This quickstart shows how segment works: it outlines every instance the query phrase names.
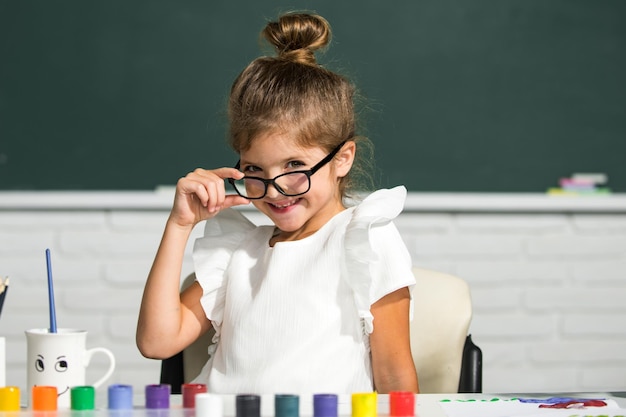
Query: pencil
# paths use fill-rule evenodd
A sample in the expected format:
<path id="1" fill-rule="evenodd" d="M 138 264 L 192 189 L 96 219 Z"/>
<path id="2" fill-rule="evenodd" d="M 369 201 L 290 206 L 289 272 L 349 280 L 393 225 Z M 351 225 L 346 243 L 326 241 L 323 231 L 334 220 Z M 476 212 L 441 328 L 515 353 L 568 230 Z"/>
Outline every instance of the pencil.
<path id="1" fill-rule="evenodd" d="M 0 316 L 2 312 L 2 311 L 9 285 L 9 278 L 7 277 L 3 279 L 0 279 Z"/>

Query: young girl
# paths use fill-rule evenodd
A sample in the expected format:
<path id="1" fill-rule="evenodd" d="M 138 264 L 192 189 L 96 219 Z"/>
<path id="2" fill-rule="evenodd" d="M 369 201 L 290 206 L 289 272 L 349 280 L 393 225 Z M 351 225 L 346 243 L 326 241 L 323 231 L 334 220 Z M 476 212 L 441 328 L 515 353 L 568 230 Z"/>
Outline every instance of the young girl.
<path id="1" fill-rule="evenodd" d="M 404 187 L 376 191 L 356 206 L 345 208 L 359 139 L 355 134 L 354 87 L 345 78 L 316 64 L 314 52 L 330 42 L 330 28 L 326 20 L 315 14 L 288 14 L 267 25 L 262 34 L 276 49 L 278 57 L 261 57 L 250 63 L 233 83 L 229 100 L 230 142 L 241 158 L 235 168 L 197 169 L 178 181 L 173 205 L 155 260 L 147 280 L 137 326 L 137 344 L 143 356 L 162 359 L 175 355 L 212 327 L 216 331 L 210 359 L 195 382 L 207 383 L 210 393 L 333 393 L 418 391 L 418 384 L 409 344 L 410 288 L 414 283 L 411 259 L 392 220 L 401 212 L 406 194 Z M 193 253 L 197 281 L 179 295 L 179 283 L 185 247 L 193 227 L 206 219 L 205 237 L 196 240 Z M 255 226 L 232 207 L 251 203 L 270 218 L 275 226 Z M 236 193 L 226 193 L 225 182 L 233 184 Z"/>

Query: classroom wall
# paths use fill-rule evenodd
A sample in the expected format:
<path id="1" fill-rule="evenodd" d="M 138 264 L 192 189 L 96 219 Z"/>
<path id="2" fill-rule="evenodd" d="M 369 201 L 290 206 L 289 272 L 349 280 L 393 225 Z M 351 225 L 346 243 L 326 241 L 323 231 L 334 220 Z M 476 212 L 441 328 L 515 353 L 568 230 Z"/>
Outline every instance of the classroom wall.
<path id="1" fill-rule="evenodd" d="M 411 252 L 414 265 L 454 273 L 468 280 L 475 310 L 470 332 L 484 354 L 484 392 L 534 392 L 622 390 L 626 387 L 626 213 L 566 214 L 427 212 L 405 211 L 396 222 Z M 136 319 L 144 281 L 157 247 L 168 210 L 93 210 L 0 210 L 0 275 L 11 275 L 11 285 L 0 321 L 0 335 L 7 337 L 7 384 L 26 387 L 24 329 L 48 326 L 45 248 L 51 248 L 55 286 L 58 326 L 89 330 L 88 347 L 105 346 L 114 351 L 118 362 L 114 376 L 106 383 L 128 383 L 141 391 L 146 384 L 158 382 L 160 362 L 140 357 L 134 342 Z M 104 360 L 94 355 L 87 382 L 93 382 L 104 367 Z M 184 273 L 193 270 L 188 257 Z"/>

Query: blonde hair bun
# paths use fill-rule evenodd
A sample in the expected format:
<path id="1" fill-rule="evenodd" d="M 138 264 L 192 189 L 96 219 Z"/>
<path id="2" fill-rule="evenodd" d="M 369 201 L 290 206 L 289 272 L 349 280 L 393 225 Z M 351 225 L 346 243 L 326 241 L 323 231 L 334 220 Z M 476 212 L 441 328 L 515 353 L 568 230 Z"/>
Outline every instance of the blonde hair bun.
<path id="1" fill-rule="evenodd" d="M 262 33 L 266 40 L 275 47 L 279 58 L 310 65 L 316 65 L 315 52 L 325 47 L 330 43 L 331 35 L 330 25 L 324 18 L 316 14 L 302 13 L 289 13 L 279 17 L 278 21 L 268 23 Z"/>

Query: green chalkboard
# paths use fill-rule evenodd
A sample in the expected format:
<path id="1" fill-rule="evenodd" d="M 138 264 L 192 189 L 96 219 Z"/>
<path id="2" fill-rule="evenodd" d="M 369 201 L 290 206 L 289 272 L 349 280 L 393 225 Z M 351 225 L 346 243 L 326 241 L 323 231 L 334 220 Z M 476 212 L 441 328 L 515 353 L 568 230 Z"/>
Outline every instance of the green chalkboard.
<path id="1" fill-rule="evenodd" d="M 225 100 L 232 80 L 248 62 L 260 54 L 258 34 L 266 21 L 287 10 L 315 10 L 329 19 L 334 31 L 332 47 L 320 59 L 323 64 L 352 78 L 369 102 L 362 121 L 376 147 L 377 176 L 382 187 L 405 183 L 410 191 L 542 192 L 573 172 L 605 172 L 614 191 L 626 192 L 626 0 L 490 0 L 318 1 L 98 0 L 1 0 L 0 5 L 0 190 L 134 190 L 174 184 L 178 178 L 199 166 L 209 168 L 233 164 L 237 158 L 226 145 Z"/>

